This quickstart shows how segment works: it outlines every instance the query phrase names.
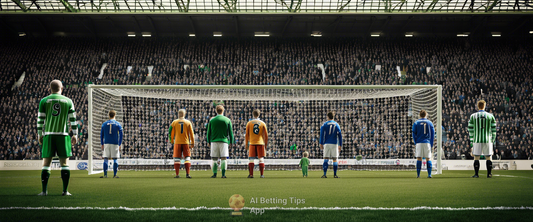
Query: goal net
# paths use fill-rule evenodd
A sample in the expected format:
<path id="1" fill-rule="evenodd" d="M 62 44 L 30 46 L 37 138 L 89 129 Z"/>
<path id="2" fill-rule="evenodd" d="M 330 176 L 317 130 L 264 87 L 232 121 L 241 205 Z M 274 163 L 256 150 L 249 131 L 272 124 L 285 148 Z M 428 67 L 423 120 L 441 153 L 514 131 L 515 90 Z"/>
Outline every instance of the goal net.
<path id="1" fill-rule="evenodd" d="M 441 86 L 436 85 L 426 86 L 411 85 L 407 86 L 360 85 L 352 86 L 189 86 L 167 85 L 150 86 L 137 85 L 88 85 L 89 112 L 89 153 L 88 168 L 89 174 L 101 172 L 103 167 L 100 133 L 102 123 L 109 119 L 107 114 L 111 109 L 117 112 L 116 118 L 124 127 L 124 136 L 119 163 L 121 170 L 173 170 L 173 145 L 168 142 L 168 130 L 171 122 L 178 117 L 177 113 L 179 109 L 186 109 L 186 116 L 193 124 L 196 140 L 195 147 L 192 151 L 192 170 L 207 169 L 211 161 L 209 147 L 205 140 L 207 125 L 210 118 L 216 115 L 214 106 L 222 103 L 226 110 L 224 115 L 232 120 L 236 145 L 229 151 L 228 170 L 247 169 L 247 152 L 244 145 L 245 125 L 252 117 L 252 110 L 257 109 L 261 110 L 260 118 L 266 123 L 269 131 L 269 144 L 265 161 L 267 169 L 296 170 L 303 152 L 307 151 L 310 155 L 311 163 L 310 169 L 321 169 L 323 153 L 319 146 L 320 127 L 326 120 L 327 111 L 336 111 L 335 119 L 340 125 L 343 138 L 342 150 L 339 155 L 339 170 L 414 170 L 416 165 L 412 135 L 412 125 L 418 118 L 418 114 L 421 109 L 426 110 L 436 129 L 436 141 L 433 147 L 433 160 L 437 160 L 434 169 L 441 173 L 441 143 L 442 139 L 441 124 Z"/>

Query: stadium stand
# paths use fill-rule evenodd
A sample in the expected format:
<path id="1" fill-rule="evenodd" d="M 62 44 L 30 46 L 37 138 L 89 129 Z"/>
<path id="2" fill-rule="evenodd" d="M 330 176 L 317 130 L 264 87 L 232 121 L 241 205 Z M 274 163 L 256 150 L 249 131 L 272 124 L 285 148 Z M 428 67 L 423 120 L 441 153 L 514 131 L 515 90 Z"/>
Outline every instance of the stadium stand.
<path id="1" fill-rule="evenodd" d="M 0 43 L 1 84 L 0 95 L 2 117 L 0 129 L 0 160 L 41 159 L 36 134 L 37 107 L 40 99 L 49 94 L 47 85 L 54 79 L 61 79 L 66 88 L 64 93 L 74 101 L 78 117 L 80 143 L 74 146 L 72 159 L 87 159 L 87 84 L 151 84 L 215 85 L 222 84 L 249 85 L 345 85 L 374 84 L 378 85 L 443 84 L 443 100 L 444 154 L 447 159 L 472 158 L 468 151 L 467 119 L 475 110 L 475 102 L 483 97 L 488 103 L 488 111 L 494 114 L 498 122 L 498 133 L 495 157 L 503 159 L 532 159 L 533 91 L 531 68 L 533 61 L 533 45 L 531 41 L 482 39 L 471 41 L 460 39 L 308 39 L 253 39 L 249 38 L 201 39 L 102 39 L 53 38 L 33 40 L 21 40 L 16 44 Z M 193 154 L 194 159 L 209 159 L 209 152 L 205 139 L 205 125 L 212 113 L 212 103 L 205 101 L 185 101 L 181 104 L 166 105 L 162 101 L 159 107 L 142 107 L 126 99 L 123 104 L 134 115 L 144 115 L 148 124 L 139 124 L 126 114 L 124 123 L 125 135 L 123 158 L 170 158 L 172 154 L 168 151 L 167 130 L 180 105 L 204 108 L 190 112 L 199 142 Z M 338 107 L 342 115 L 338 115 L 345 139 L 345 146 L 340 158 L 352 158 L 360 154 L 367 158 L 413 158 L 411 135 L 402 135 L 396 131 L 394 117 L 375 121 L 358 114 L 365 111 L 348 107 Z M 286 102 L 284 113 L 264 111 L 262 116 L 271 131 L 283 136 L 284 140 L 273 141 L 267 158 L 299 158 L 303 150 L 310 151 L 310 158 L 321 158 L 321 152 L 318 147 L 317 129 L 325 119 L 320 113 L 324 111 L 312 102 Z M 237 147 L 231 150 L 230 158 L 246 158 L 246 153 L 242 144 L 245 124 L 251 112 L 251 107 L 237 107 L 228 100 L 226 109 L 234 122 L 236 135 Z M 277 132 L 277 124 L 295 124 L 297 129 L 311 129 Z M 305 106 L 316 114 L 296 115 L 299 106 Z M 11 88 L 24 71 L 26 75 L 21 87 Z M 130 139 L 141 133 L 150 133 L 148 137 L 135 141 Z M 146 78 L 147 66 L 154 66 L 151 80 Z M 102 80 L 97 78 L 103 63 L 107 63 Z M 397 65 L 406 73 L 406 78 L 398 78 Z M 288 147 L 298 144 L 298 152 L 292 153 Z M 391 126 L 387 129 L 377 129 L 378 124 Z M 374 107 L 380 112 L 387 112 L 386 107 Z M 317 64 L 323 64 L 325 68 L 324 76 Z M 245 112 L 231 112 L 242 108 Z"/>

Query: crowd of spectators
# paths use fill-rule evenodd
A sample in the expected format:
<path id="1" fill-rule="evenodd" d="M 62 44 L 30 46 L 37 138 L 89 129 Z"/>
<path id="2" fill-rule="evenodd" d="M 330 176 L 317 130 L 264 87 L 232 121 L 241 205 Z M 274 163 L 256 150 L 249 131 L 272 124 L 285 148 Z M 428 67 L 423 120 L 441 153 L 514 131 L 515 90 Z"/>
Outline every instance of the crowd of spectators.
<path id="1" fill-rule="evenodd" d="M 39 100 L 49 94 L 49 82 L 54 79 L 61 79 L 66 88 L 63 93 L 74 101 L 78 118 L 80 142 L 73 146 L 73 159 L 87 159 L 87 84 L 212 85 L 226 84 L 233 85 L 382 85 L 437 84 L 443 85 L 443 101 L 444 157 L 450 159 L 471 158 L 466 126 L 469 115 L 476 111 L 475 102 L 482 98 L 488 102 L 487 110 L 495 115 L 498 124 L 497 143 L 495 147 L 495 158 L 510 159 L 533 159 L 532 121 L 533 93 L 531 69 L 533 62 L 533 46 L 532 41 L 447 39 L 290 39 L 92 39 L 60 38 L 55 39 L 34 39 L 0 43 L 1 70 L 0 108 L 3 114 L 0 130 L 0 159 L 40 159 L 40 147 L 37 141 L 36 120 Z M 325 101 L 276 101 L 264 102 L 224 101 L 228 115 L 233 121 L 237 144 L 230 152 L 230 158 L 246 158 L 243 142 L 245 125 L 255 107 L 263 110 L 261 117 L 267 124 L 272 135 L 267 158 L 300 158 L 301 151 L 308 150 L 311 158 L 321 158 L 322 154 L 318 145 L 319 128 L 325 120 L 325 112 L 334 109 L 337 113 L 337 120 L 341 125 L 345 142 L 340 158 L 354 158 L 357 154 L 371 159 L 402 158 L 413 158 L 413 148 L 410 129 L 413 119 L 408 117 L 408 97 L 361 100 L 339 101 L 324 106 Z M 123 123 L 126 134 L 122 151 L 124 158 L 167 158 L 171 155 L 167 129 L 179 108 L 188 108 L 188 119 L 193 120 L 198 143 L 193 152 L 193 159 L 209 159 L 209 149 L 205 141 L 206 125 L 210 117 L 214 116 L 213 101 L 145 99 L 127 97 L 121 102 L 125 111 Z M 11 88 L 23 73 L 25 77 L 20 87 Z M 103 63 L 107 63 L 102 79 L 97 78 Z M 154 66 L 151 76 L 147 77 L 148 66 Z M 398 65 L 404 75 L 398 78 Z M 297 151 L 289 150 L 294 144 L 298 147 Z M 324 74 L 317 64 L 324 64 Z"/>

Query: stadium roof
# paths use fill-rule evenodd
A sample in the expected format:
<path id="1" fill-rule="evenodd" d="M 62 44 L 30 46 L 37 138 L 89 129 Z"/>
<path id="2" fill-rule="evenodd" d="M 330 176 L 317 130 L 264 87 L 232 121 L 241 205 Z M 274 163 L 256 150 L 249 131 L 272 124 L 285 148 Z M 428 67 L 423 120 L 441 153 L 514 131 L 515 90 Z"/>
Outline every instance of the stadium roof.
<path id="1" fill-rule="evenodd" d="M 120 12 L 179 13 L 193 13 L 197 12 L 204 13 L 247 13 L 251 12 L 256 13 L 320 13 L 327 12 L 370 13 L 403 13 L 412 12 L 429 13 L 433 12 L 444 13 L 485 13 L 504 12 L 508 13 L 525 12 L 533 12 L 533 4 L 523 0 L 409 0 L 226 0 L 222 1 L 216 0 L 103 0 L 0 0 L 0 11 L 7 12 L 90 12 L 116 13 Z"/>
<path id="2" fill-rule="evenodd" d="M 29 36 L 39 37 L 46 36 L 122 37 L 132 36 L 139 37 L 188 37 L 192 35 L 196 37 L 212 37 L 215 33 L 226 37 L 230 36 L 241 37 L 265 36 L 276 37 L 309 37 L 313 36 L 332 37 L 369 37 L 373 36 L 386 37 L 402 37 L 407 34 L 417 37 L 432 36 L 444 36 L 453 37 L 457 35 L 473 37 L 489 37 L 493 34 L 498 34 L 504 38 L 511 36 L 524 36 L 533 37 L 530 33 L 533 29 L 533 16 L 518 14 L 419 14 L 415 13 L 401 14 L 341 14 L 337 13 L 303 14 L 286 13 L 282 14 L 156 14 L 149 13 L 141 14 L 72 14 L 68 13 L 50 14 L 36 14 L 17 13 L 0 16 L 0 36 L 8 37 Z"/>

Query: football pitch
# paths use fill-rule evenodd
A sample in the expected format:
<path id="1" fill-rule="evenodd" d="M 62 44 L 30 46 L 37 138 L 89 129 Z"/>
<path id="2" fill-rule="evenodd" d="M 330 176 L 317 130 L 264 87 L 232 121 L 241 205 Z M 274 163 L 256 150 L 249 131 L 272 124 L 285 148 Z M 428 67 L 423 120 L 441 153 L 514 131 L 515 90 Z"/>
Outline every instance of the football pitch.
<path id="1" fill-rule="evenodd" d="M 424 171 L 417 180 L 415 171 L 347 171 L 338 172 L 340 178 L 334 179 L 330 171 L 327 179 L 321 178 L 322 171 L 309 171 L 309 178 L 303 178 L 300 171 L 265 171 L 266 178 L 259 178 L 258 171 L 253 179 L 246 178 L 248 171 L 227 171 L 227 179 L 210 178 L 212 171 L 191 171 L 192 179 L 183 178 L 175 179 L 173 171 L 119 171 L 119 179 L 108 178 L 104 179 L 99 178 L 102 174 L 89 176 L 86 171 L 72 171 L 69 190 L 74 196 L 61 196 L 62 182 L 58 171 L 53 171 L 48 186 L 48 196 L 35 196 L 41 191 L 40 171 L 0 171 L 0 221 L 92 221 L 106 219 L 118 221 L 165 221 L 174 220 L 211 221 L 262 221 L 267 220 L 282 221 L 315 221 L 334 220 L 347 221 L 425 221 L 429 220 L 490 221 L 532 221 L 533 205 L 533 171 L 493 171 L 493 178 L 487 179 L 483 170 L 479 179 L 470 178 L 472 171 L 446 171 L 429 179 Z M 228 200 L 234 194 L 241 194 L 246 199 L 242 217 L 231 217 Z"/>

